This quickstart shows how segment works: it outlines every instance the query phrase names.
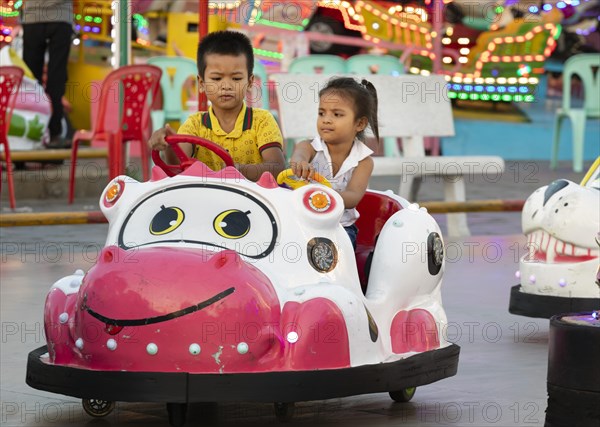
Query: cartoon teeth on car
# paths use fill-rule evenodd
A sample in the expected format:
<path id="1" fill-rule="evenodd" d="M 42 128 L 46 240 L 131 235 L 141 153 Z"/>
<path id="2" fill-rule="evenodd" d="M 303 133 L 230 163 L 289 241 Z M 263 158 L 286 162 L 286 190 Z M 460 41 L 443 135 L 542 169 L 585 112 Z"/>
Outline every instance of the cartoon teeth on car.
<path id="1" fill-rule="evenodd" d="M 267 172 L 256 183 L 248 181 L 231 166 L 215 173 L 199 162 L 183 159 L 182 172 L 176 175 L 168 165 L 155 166 L 150 182 L 140 182 L 125 176 L 116 177 L 104 190 L 99 204 L 109 223 L 108 237 L 97 262 L 85 275 L 81 270 L 54 283 L 47 297 L 44 315 L 47 345 L 29 353 L 27 381 L 32 387 L 83 398 L 86 411 L 99 417 L 109 412 L 113 401 L 166 401 L 172 425 L 183 425 L 187 402 L 216 401 L 274 401 L 277 416 L 284 419 L 292 415 L 293 402 L 386 391 L 397 401 L 408 401 L 414 393 L 414 388 L 456 374 L 459 348 L 445 339 L 444 330 L 447 321 L 440 294 L 444 263 L 443 243 L 438 225 L 425 210 L 389 192 L 368 191 L 360 205 L 359 238 L 356 253 L 339 221 L 344 208 L 341 196 L 326 186 L 312 183 L 293 190 L 281 187 Z M 207 141 L 175 135 L 169 143 L 188 141 L 212 147 Z"/>
<path id="2" fill-rule="evenodd" d="M 528 252 L 520 261 L 518 274 L 522 284 L 512 287 L 509 310 L 511 313 L 532 317 L 548 318 L 556 314 L 596 310 L 600 305 L 600 296 L 595 281 L 600 255 L 599 242 L 600 220 L 600 158 L 597 158 L 580 185 L 571 181 L 560 179 L 538 189 L 527 199 L 522 212 L 522 229 L 527 238 Z"/>

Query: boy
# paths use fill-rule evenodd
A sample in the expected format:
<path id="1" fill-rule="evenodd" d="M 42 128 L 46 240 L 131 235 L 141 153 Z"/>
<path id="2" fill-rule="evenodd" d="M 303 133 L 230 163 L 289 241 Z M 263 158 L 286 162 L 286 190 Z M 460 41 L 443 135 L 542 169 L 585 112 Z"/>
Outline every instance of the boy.
<path id="1" fill-rule="evenodd" d="M 244 101 L 246 93 L 253 82 L 254 55 L 250 40 L 243 34 L 231 31 L 220 31 L 208 34 L 199 44 L 197 58 L 199 92 L 205 92 L 211 104 L 208 112 L 201 112 L 191 115 L 179 128 L 178 133 L 197 136 L 207 139 L 225 148 L 232 157 L 237 169 L 248 179 L 254 181 L 258 180 L 264 171 L 268 171 L 275 177 L 286 167 L 282 147 L 282 136 L 277 124 L 270 112 L 260 109 L 247 107 Z M 179 144 L 185 153 L 198 159 L 215 171 L 223 167 L 222 160 L 206 149 L 188 144 Z M 164 137 L 175 133 L 168 125 L 153 133 L 149 141 L 150 149 L 165 150 L 167 163 L 178 164 L 177 159 L 165 141 Z"/>

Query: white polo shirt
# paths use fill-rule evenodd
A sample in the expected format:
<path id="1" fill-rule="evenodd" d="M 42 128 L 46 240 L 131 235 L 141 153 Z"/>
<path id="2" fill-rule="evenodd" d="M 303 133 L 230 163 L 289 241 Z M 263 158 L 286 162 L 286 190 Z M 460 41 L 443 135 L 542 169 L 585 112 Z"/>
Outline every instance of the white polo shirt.
<path id="1" fill-rule="evenodd" d="M 354 140 L 351 151 L 340 167 L 336 175 L 334 177 L 331 157 L 327 146 L 318 135 L 311 143 L 316 153 L 310 164 L 315 168 L 315 171 L 327 178 L 332 185 L 333 189 L 340 192 L 346 189 L 347 185 L 351 178 L 354 170 L 360 161 L 373 154 L 373 151 L 358 139 Z M 355 208 L 345 210 L 340 222 L 345 227 L 352 225 L 359 217 L 359 213 Z"/>

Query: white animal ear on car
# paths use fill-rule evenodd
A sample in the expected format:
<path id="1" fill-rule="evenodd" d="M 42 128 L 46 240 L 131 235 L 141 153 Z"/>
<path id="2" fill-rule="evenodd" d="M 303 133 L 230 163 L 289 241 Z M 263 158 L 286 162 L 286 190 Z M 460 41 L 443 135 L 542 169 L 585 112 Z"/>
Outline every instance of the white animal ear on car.
<path id="1" fill-rule="evenodd" d="M 319 229 L 331 229 L 338 225 L 344 210 L 344 202 L 340 195 L 332 189 L 318 184 L 310 184 L 293 191 L 294 205 L 294 211 L 298 213 L 298 219 L 309 221 L 314 228 Z"/>

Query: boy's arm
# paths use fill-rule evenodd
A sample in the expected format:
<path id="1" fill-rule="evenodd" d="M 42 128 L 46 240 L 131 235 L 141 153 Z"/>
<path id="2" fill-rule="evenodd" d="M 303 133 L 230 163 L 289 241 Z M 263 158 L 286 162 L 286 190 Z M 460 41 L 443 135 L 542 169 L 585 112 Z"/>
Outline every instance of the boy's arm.
<path id="1" fill-rule="evenodd" d="M 370 157 L 366 157 L 365 159 L 361 160 L 354 170 L 351 178 L 345 190 L 340 192 L 346 209 L 355 208 L 363 197 L 366 191 L 370 177 L 372 173 L 374 165 L 373 159 Z"/>
<path id="2" fill-rule="evenodd" d="M 316 153 L 309 140 L 299 142 L 295 145 L 293 153 L 290 159 L 290 166 L 295 175 L 299 178 L 306 179 L 312 179 L 314 174 L 314 169 L 310 164 L 310 162 Z"/>
<path id="3" fill-rule="evenodd" d="M 281 146 L 272 146 L 261 151 L 262 163 L 256 164 L 242 164 L 236 163 L 236 168 L 248 179 L 252 181 L 257 181 L 264 172 L 270 172 L 277 179 L 278 174 L 285 169 L 285 160 Z"/>
<path id="4" fill-rule="evenodd" d="M 152 134 L 148 142 L 148 147 L 152 150 L 164 151 L 166 153 L 162 156 L 167 164 L 179 164 L 180 162 L 172 149 L 165 140 L 166 136 L 175 135 L 175 131 L 171 128 L 169 124 L 166 124 L 165 127 L 157 130 Z M 193 146 L 189 143 L 180 143 L 179 145 L 186 155 L 191 158 L 193 151 Z"/>
<path id="5" fill-rule="evenodd" d="M 236 164 L 236 168 L 248 179 L 256 182 L 264 172 L 270 172 L 275 179 L 281 171 L 285 169 L 285 159 L 282 146 L 283 138 L 278 125 L 271 113 L 265 110 L 255 109 L 255 115 L 254 122 L 252 126 L 255 132 L 256 137 L 255 141 L 261 157 L 261 163 L 255 164 Z"/>

